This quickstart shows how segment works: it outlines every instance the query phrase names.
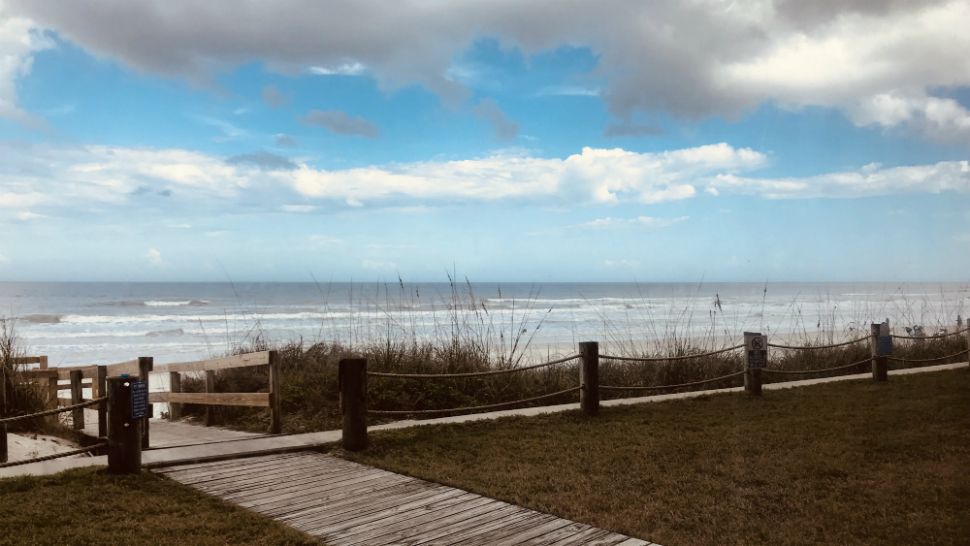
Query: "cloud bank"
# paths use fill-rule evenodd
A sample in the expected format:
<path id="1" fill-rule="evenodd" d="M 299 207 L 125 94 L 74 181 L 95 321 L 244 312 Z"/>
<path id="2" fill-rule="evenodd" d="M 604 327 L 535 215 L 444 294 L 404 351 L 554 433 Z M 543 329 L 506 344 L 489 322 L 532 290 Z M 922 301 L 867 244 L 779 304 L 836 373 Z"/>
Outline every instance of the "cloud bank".
<path id="1" fill-rule="evenodd" d="M 241 210 L 277 210 L 283 213 L 299 214 L 350 206 L 398 207 L 499 202 L 522 202 L 572 207 L 635 204 L 648 205 L 696 198 L 700 195 L 752 195 L 770 199 L 820 198 L 850 198 L 883 195 L 951 192 L 966 196 L 970 191 L 970 161 L 948 161 L 924 165 L 889 167 L 871 164 L 858 169 L 797 178 L 758 177 L 755 173 L 769 162 L 766 154 L 722 143 L 660 152 L 640 153 L 619 149 L 587 148 L 563 158 L 503 154 L 460 160 L 412 162 L 332 170 L 318 168 L 305 162 L 261 152 L 226 158 L 186 150 L 88 146 L 72 147 L 0 143 L 0 155 L 11 159 L 0 164 L 0 217 L 14 218 L 20 213 L 56 215 L 58 208 L 75 213 L 103 211 L 111 207 L 164 207 L 168 210 L 210 210 L 225 213 Z M 631 224 L 660 227 L 663 220 L 645 216 L 629 220 L 606 217 L 586 227 L 607 227 Z"/>
<path id="2" fill-rule="evenodd" d="M 911 130 L 937 140 L 970 138 L 970 111 L 945 93 L 970 84 L 970 3 L 963 0 L 865 1 L 842 2 L 682 0 L 637 1 L 633 0 L 569 1 L 456 0 L 444 3 L 362 0 L 249 2 L 228 11 L 216 3 L 176 0 L 160 3 L 148 0 L 5 0 L 0 27 L 0 103 L 9 116 L 16 101 L 10 82 L 29 67 L 31 53 L 46 46 L 38 29 L 50 29 L 97 56 L 115 59 L 137 70 L 198 80 L 207 78 L 215 71 L 259 59 L 278 72 L 311 72 L 326 75 L 371 73 L 385 90 L 418 83 L 450 100 L 465 96 L 464 84 L 448 75 L 454 58 L 481 37 L 491 37 L 530 54 L 567 45 L 589 47 L 599 58 L 598 70 L 608 84 L 600 91 L 612 112 L 622 120 L 638 112 L 669 112 L 682 117 L 736 116 L 768 101 L 790 109 L 811 106 L 837 108 L 858 125 Z"/>

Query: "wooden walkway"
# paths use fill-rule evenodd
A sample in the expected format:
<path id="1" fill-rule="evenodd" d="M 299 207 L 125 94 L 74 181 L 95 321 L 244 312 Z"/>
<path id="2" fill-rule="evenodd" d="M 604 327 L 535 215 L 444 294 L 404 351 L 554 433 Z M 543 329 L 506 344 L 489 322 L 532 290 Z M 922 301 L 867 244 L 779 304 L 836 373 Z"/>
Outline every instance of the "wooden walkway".
<path id="1" fill-rule="evenodd" d="M 332 546 L 422 545 L 557 546 L 587 545 L 610 546 L 643 546 L 651 543 L 534 511 L 453 488 L 378 469 L 319 453 L 303 452 L 167 467 L 155 471 L 194 488 L 270 517 L 318 538 Z"/>

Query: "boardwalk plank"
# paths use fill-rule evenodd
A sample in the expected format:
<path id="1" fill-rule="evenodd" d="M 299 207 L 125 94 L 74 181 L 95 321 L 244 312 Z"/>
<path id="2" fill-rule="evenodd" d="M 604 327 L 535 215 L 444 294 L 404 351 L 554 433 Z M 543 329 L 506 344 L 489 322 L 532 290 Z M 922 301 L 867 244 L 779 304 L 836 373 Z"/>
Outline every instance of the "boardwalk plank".
<path id="1" fill-rule="evenodd" d="M 347 536 L 347 546 L 365 546 L 371 544 L 394 544 L 398 541 L 436 529 L 444 525 L 445 520 L 450 516 L 467 514 L 478 508 L 496 502 L 490 499 L 469 493 L 455 500 L 455 503 L 394 524 L 389 524 L 378 529 L 370 530 L 366 532 L 355 532 Z"/>
<path id="2" fill-rule="evenodd" d="M 650 543 L 431 482 L 424 481 L 314 452 L 298 452 L 287 454 L 266 455 L 244 459 L 186 464 L 154 470 L 159 474 L 270 517 L 322 539 L 334 546 L 580 546 L 655 546 Z"/>

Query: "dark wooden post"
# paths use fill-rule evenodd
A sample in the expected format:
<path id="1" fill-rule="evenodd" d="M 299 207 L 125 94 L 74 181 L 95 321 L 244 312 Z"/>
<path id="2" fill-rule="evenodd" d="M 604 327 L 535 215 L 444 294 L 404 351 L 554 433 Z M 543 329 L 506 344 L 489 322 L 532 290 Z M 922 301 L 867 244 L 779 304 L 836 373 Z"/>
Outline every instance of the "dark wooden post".
<path id="1" fill-rule="evenodd" d="M 50 408 L 48 409 L 54 409 L 59 406 L 59 402 L 58 398 L 59 394 L 59 378 L 57 373 L 54 371 L 48 378 L 48 401 Z"/>
<path id="2" fill-rule="evenodd" d="M 968 361 L 970 361 L 970 318 L 968 318 L 966 322 L 967 324 L 967 329 L 965 333 L 966 337 L 968 354 L 967 352 L 967 355 Z"/>
<path id="3" fill-rule="evenodd" d="M 747 392 L 752 395 L 759 396 L 762 394 L 762 369 L 767 365 L 767 338 L 760 333 L 744 332 L 745 358 L 746 369 L 744 385 Z"/>
<path id="4" fill-rule="evenodd" d="M 138 357 L 139 378 L 146 383 L 146 387 L 150 387 L 150 373 L 153 368 L 153 357 Z M 142 449 L 148 449 L 150 442 L 149 421 L 153 414 L 153 406 L 149 403 L 147 415 L 143 420 L 141 445 Z"/>
<path id="5" fill-rule="evenodd" d="M 8 451 L 7 430 L 7 426 L 4 422 L 4 424 L 0 424 L 0 463 L 4 463 L 8 462 Z"/>
<path id="6" fill-rule="evenodd" d="M 182 392 L 181 387 L 181 374 L 178 372 L 169 372 L 169 380 L 170 386 L 169 391 L 172 393 L 178 393 Z M 181 418 L 182 410 L 182 404 L 179 403 L 169 402 L 169 420 L 177 420 Z"/>
<path id="7" fill-rule="evenodd" d="M 109 377 L 107 381 L 108 409 L 108 472 L 112 474 L 128 474 L 140 472 L 142 447 L 141 441 L 142 435 L 142 419 L 131 418 L 132 412 L 131 377 Z"/>
<path id="8" fill-rule="evenodd" d="M 871 323 L 871 334 L 872 378 L 876 381 L 888 381 L 888 354 L 891 353 L 891 339 L 888 321 L 882 324 L 876 323 Z M 888 336 L 888 342 L 881 339 Z"/>
<path id="9" fill-rule="evenodd" d="M 340 393 L 340 404 L 342 415 L 342 442 L 343 448 L 349 451 L 358 451 L 366 449 L 368 445 L 368 439 L 366 418 L 367 404 L 367 359 L 343 359 L 339 361 L 338 378 Z"/>
<path id="10" fill-rule="evenodd" d="M 108 425 L 107 414 L 107 400 L 103 400 L 97 405 L 98 417 L 98 434 L 99 438 L 106 438 Z M 96 369 L 95 383 L 97 386 L 98 397 L 107 397 L 107 366 L 103 365 L 99 365 Z"/>
<path id="11" fill-rule="evenodd" d="M 215 370 L 205 370 L 205 392 L 210 393 L 215 392 Z M 214 413 L 212 405 L 205 405 L 205 417 L 204 422 L 205 426 L 212 426 L 214 423 Z"/>
<path id="12" fill-rule="evenodd" d="M 73 405 L 83 402 L 83 384 L 82 386 L 83 372 L 80 370 L 73 370 L 69 372 L 70 381 L 71 403 Z M 84 426 L 84 413 L 83 408 L 75 408 L 72 412 L 72 422 L 74 430 L 83 430 Z"/>
<path id="13" fill-rule="evenodd" d="M 270 419 L 271 417 L 270 430 L 270 434 L 280 434 L 282 429 L 281 418 L 282 420 L 280 397 L 280 368 L 280 356 L 278 351 L 273 350 L 269 352 L 269 384 L 270 406 Z"/>
<path id="14" fill-rule="evenodd" d="M 592 341 L 579 343 L 579 353 L 581 357 L 580 382 L 580 407 L 584 414 L 591 416 L 598 415 L 600 403 L 599 380 L 598 366 L 599 360 L 598 342 Z"/>

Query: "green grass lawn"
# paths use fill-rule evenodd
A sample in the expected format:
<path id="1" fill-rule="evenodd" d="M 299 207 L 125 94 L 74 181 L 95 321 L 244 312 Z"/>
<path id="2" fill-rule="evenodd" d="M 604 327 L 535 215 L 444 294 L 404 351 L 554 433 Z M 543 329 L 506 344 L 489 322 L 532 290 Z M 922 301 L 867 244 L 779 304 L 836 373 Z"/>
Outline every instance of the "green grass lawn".
<path id="1" fill-rule="evenodd" d="M 224 545 L 228 544 L 283 545 L 320 544 L 309 537 L 266 518 L 205 495 L 175 482 L 146 472 L 136 476 L 109 476 L 98 470 L 85 469 L 65 472 L 54 476 L 34 478 L 16 478 L 0 480 L 0 545 L 154 545 L 159 544 Z"/>
<path id="2" fill-rule="evenodd" d="M 682 545 L 909 544 L 965 545 L 970 543 L 970 370 L 955 371 L 891 377 L 888 384 L 859 381 L 766 392 L 762 398 L 734 394 L 610 409 L 593 419 L 574 413 L 447 426 L 427 426 L 373 435 L 371 449 L 356 460 L 465 489 L 670 546 Z"/>

